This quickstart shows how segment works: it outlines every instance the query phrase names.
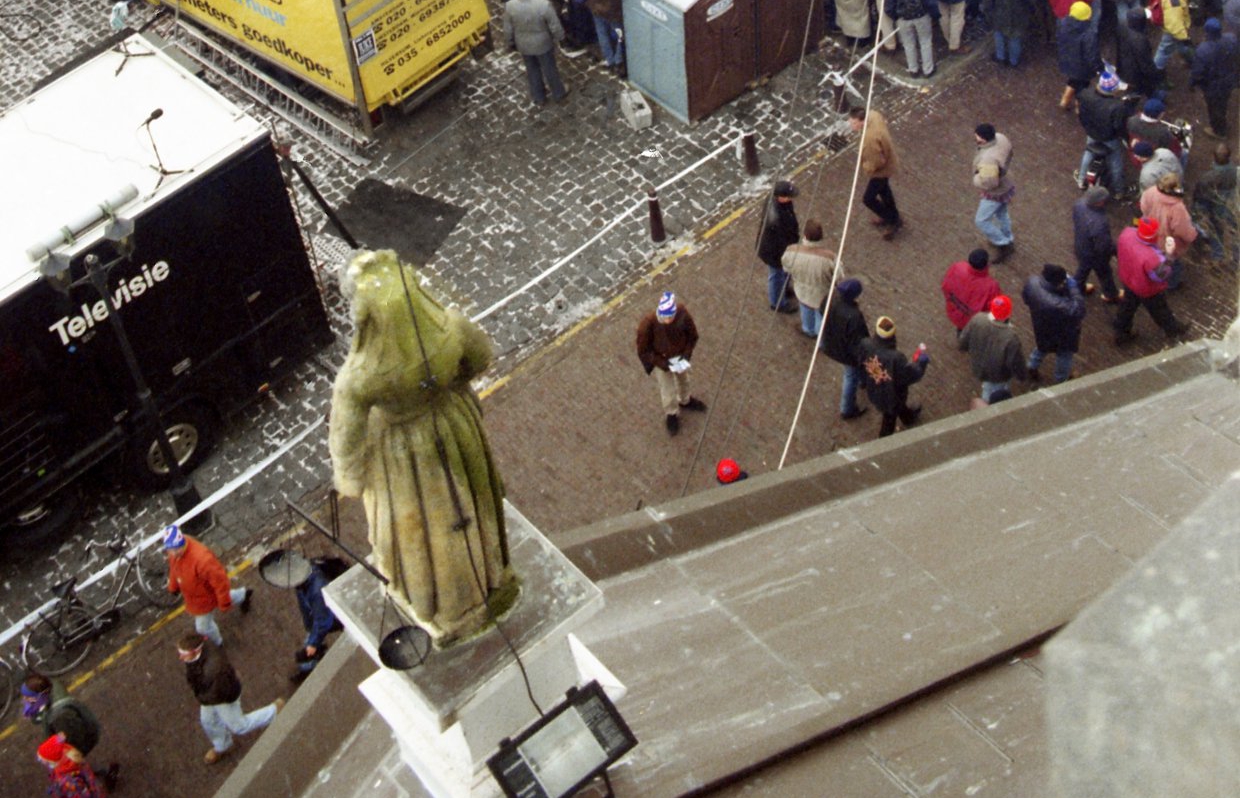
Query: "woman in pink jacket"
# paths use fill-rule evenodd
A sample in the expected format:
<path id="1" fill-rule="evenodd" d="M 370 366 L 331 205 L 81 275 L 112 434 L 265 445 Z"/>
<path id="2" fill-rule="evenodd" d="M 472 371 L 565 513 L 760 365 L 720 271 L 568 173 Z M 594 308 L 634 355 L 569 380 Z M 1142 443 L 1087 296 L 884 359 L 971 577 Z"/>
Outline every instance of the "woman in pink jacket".
<path id="1" fill-rule="evenodd" d="M 1162 250 L 1167 257 L 1171 270 L 1166 287 L 1174 290 L 1183 283 L 1183 266 L 1180 258 L 1197 238 L 1198 232 L 1185 205 L 1179 176 L 1171 172 L 1161 177 L 1155 185 L 1148 188 L 1141 194 L 1140 207 L 1143 216 L 1157 220 L 1162 238 Z"/>

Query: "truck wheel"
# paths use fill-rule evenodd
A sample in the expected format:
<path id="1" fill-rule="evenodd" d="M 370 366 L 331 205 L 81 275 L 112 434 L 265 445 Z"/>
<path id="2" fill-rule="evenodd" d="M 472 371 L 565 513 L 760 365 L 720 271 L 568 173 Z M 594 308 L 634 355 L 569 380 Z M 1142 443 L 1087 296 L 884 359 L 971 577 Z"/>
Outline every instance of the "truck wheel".
<path id="1" fill-rule="evenodd" d="M 182 470 L 187 474 L 200 465 L 214 445 L 216 419 L 211 411 L 198 404 L 186 404 L 162 413 L 166 434 Z M 157 442 L 149 433 L 138 436 L 131 445 L 128 457 L 128 472 L 139 485 L 151 489 L 164 489 L 171 483 L 168 466 Z"/>
<path id="2" fill-rule="evenodd" d="M 81 505 L 81 493 L 77 487 L 70 485 L 39 503 L 22 510 L 5 523 L 2 531 L 3 543 L 10 548 L 22 547 L 43 542 L 61 536 L 76 523 Z"/>

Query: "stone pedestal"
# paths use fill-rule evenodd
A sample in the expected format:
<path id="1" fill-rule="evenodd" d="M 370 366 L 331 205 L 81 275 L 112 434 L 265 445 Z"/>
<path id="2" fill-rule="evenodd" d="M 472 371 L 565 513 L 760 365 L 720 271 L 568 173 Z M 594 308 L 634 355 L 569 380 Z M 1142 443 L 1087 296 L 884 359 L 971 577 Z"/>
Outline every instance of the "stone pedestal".
<path id="1" fill-rule="evenodd" d="M 443 798 L 502 794 L 484 765 L 503 738 L 515 736 L 539 716 L 529 697 L 521 669 L 500 632 L 493 628 L 480 636 L 442 651 L 431 651 L 422 665 L 404 672 L 383 668 L 377 650 L 384 635 L 406 623 L 384 599 L 382 584 L 362 568 L 356 566 L 325 589 L 325 600 L 349 633 L 377 664 L 379 670 L 361 683 L 360 690 L 391 727 L 404 758 L 431 794 Z M 614 701 L 623 696 L 624 688 L 572 634 L 604 606 L 601 592 L 508 502 L 504 503 L 512 564 L 522 583 L 520 601 L 499 624 L 522 659 L 532 695 L 544 711 L 561 701 L 569 688 L 597 679 Z"/>

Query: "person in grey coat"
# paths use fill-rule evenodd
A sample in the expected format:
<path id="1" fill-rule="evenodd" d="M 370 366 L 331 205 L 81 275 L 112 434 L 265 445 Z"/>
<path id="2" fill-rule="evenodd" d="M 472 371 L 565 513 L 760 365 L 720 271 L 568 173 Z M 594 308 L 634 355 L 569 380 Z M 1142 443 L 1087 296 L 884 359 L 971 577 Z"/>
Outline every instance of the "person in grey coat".
<path id="1" fill-rule="evenodd" d="M 555 10 L 549 0 L 509 0 L 506 6 L 503 22 L 504 36 L 509 45 L 522 55 L 525 65 L 532 99 L 537 106 L 545 105 L 547 87 L 554 101 L 561 101 L 568 93 L 561 80 L 556 63 L 555 44 L 564 39 L 565 34 Z"/>

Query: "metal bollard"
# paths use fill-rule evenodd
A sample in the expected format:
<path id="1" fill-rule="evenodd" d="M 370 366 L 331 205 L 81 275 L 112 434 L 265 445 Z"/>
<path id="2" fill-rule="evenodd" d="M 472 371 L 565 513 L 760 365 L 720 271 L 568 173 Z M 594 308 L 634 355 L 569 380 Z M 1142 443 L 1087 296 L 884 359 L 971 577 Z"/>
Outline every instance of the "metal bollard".
<path id="1" fill-rule="evenodd" d="M 742 147 L 744 167 L 747 173 L 752 176 L 759 174 L 761 169 L 756 148 L 756 135 L 752 132 L 748 132 L 742 135 Z"/>
<path id="2" fill-rule="evenodd" d="M 657 243 L 661 243 L 666 240 L 666 234 L 661 210 L 655 189 L 652 187 L 647 189 L 649 210 L 650 228 L 650 234 L 652 242 Z"/>
<path id="3" fill-rule="evenodd" d="M 832 86 L 833 100 L 833 105 L 835 112 L 840 114 L 847 113 L 850 109 L 850 103 L 847 96 L 846 89 L 846 81 L 843 75 L 833 72 L 830 76 Z"/>

